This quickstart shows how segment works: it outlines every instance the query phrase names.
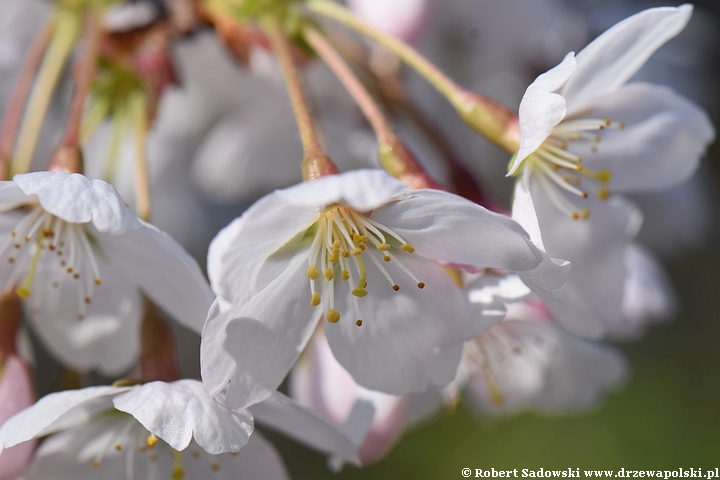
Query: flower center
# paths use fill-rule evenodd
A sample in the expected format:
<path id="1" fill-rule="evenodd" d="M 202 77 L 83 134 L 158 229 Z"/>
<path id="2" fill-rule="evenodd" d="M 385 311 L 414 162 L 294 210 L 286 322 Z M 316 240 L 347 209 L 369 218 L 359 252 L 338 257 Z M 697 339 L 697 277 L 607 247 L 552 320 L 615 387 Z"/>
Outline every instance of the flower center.
<path id="1" fill-rule="evenodd" d="M 609 194 L 607 187 L 612 175 L 609 170 L 594 171 L 585 167 L 582 163 L 582 158 L 568 151 L 568 147 L 573 143 L 582 143 L 593 153 L 597 151 L 601 138 L 596 132 L 607 129 L 624 129 L 623 122 L 614 122 L 608 119 L 580 119 L 563 122 L 556 126 L 551 134 L 539 148 L 529 156 L 527 164 L 533 171 L 552 202 L 560 211 L 576 220 L 583 220 L 589 217 L 589 208 L 579 208 L 561 193 L 558 188 L 584 199 L 589 197 L 587 187 L 593 188 L 596 196 L 602 200 L 607 199 Z M 582 180 L 590 180 L 590 185 Z"/>
<path id="2" fill-rule="evenodd" d="M 323 290 L 327 307 L 325 318 L 333 324 L 340 320 L 340 312 L 335 309 L 334 292 L 335 279 L 339 277 L 342 281 L 349 282 L 354 306 L 358 318 L 355 324 L 362 325 L 358 299 L 367 296 L 367 270 L 365 260 L 369 259 L 387 280 L 394 291 L 401 289 L 382 263 L 394 264 L 415 282 L 418 288 L 422 289 L 425 285 L 397 259 L 396 252 L 414 253 L 414 248 L 395 232 L 348 207 L 334 206 L 322 211 L 320 218 L 311 229 L 316 229 L 310 251 L 307 275 L 310 281 L 312 306 L 319 306 L 323 300 L 316 284 L 323 281 L 326 286 Z"/>
<path id="3" fill-rule="evenodd" d="M 19 297 L 26 299 L 31 298 L 31 310 L 39 311 L 43 287 L 38 287 L 41 291 L 41 295 L 31 295 L 38 268 L 42 268 L 44 274 L 50 277 L 49 285 L 53 288 L 58 288 L 62 282 L 68 280 L 76 283 L 75 287 L 78 294 L 78 320 L 82 320 L 86 313 L 86 306 L 91 303 L 94 288 L 102 284 L 92 244 L 94 240 L 83 224 L 69 223 L 47 212 L 39 206 L 34 206 L 18 223 L 15 228 L 0 246 L 0 256 L 5 257 L 12 270 L 4 289 L 8 291 L 14 288 Z"/>

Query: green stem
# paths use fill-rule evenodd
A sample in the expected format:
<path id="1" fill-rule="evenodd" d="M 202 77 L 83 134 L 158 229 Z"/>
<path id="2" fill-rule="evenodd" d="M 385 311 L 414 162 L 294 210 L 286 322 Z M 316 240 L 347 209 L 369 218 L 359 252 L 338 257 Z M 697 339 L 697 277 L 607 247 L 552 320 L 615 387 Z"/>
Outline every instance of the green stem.
<path id="1" fill-rule="evenodd" d="M 392 52 L 420 74 L 440 92 L 452 104 L 464 121 L 490 141 L 512 153 L 518 149 L 517 117 L 513 112 L 500 104 L 483 96 L 464 90 L 433 64 L 404 42 L 380 31 L 363 22 L 348 10 L 340 5 L 329 0 L 311 0 L 306 5 L 310 11 L 331 19 L 377 42 Z"/>
<path id="2" fill-rule="evenodd" d="M 12 175 L 29 171 L 39 135 L 52 96 L 64 67 L 81 30 L 81 19 L 77 14 L 71 11 L 61 9 L 56 15 L 53 36 L 50 46 L 46 54 L 29 104 L 27 108 L 27 114 L 22 127 L 11 168 Z"/>
<path id="3" fill-rule="evenodd" d="M 146 151 L 146 140 L 148 128 L 147 123 L 147 101 L 144 94 L 137 93 L 132 95 L 129 100 L 129 105 L 132 121 L 135 128 L 134 142 L 135 150 L 135 172 L 136 210 L 137 216 L 145 221 L 149 221 L 151 212 L 151 205 L 150 184 L 148 166 Z"/>

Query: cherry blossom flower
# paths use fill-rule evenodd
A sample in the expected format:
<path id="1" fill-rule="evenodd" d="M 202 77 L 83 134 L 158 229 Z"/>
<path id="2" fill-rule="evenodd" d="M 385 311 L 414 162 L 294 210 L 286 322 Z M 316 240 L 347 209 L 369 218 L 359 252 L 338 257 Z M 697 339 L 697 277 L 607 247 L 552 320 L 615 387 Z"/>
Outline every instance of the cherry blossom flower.
<path id="1" fill-rule="evenodd" d="M 528 88 L 520 107 L 520 149 L 512 161 L 509 174 L 521 176 L 516 184 L 513 215 L 550 256 L 567 259 L 573 264 L 568 281 L 557 294 L 567 307 L 565 312 L 555 312 L 559 322 L 574 333 L 596 338 L 621 329 L 628 320 L 623 311 L 623 299 L 628 271 L 625 256 L 641 225 L 642 215 L 631 203 L 614 193 L 646 192 L 666 189 L 685 181 L 697 167 L 699 158 L 715 133 L 703 110 L 667 88 L 638 82 L 626 83 L 654 51 L 683 29 L 692 12 L 692 6 L 649 9 L 627 19 L 608 30 L 575 56 L 571 53 L 556 67 L 541 76 Z"/>
<path id="2" fill-rule="evenodd" d="M 453 378 L 463 341 L 480 333 L 499 318 L 480 314 L 469 315 L 469 307 L 461 291 L 435 261 L 522 271 L 534 269 L 543 257 L 521 228 L 509 219 L 452 194 L 434 190 L 409 190 L 407 185 L 378 170 L 362 170 L 326 177 L 265 196 L 218 235 L 211 246 L 208 259 L 211 282 L 218 296 L 211 309 L 204 331 L 201 352 L 202 379 L 214 395 L 228 387 L 226 400 L 236 407 L 259 402 L 279 385 L 307 343 L 321 315 L 327 320 L 323 328 L 336 358 L 361 386 L 398 395 L 423 390 L 431 384 L 442 386 Z"/>
<path id="3" fill-rule="evenodd" d="M 551 312 L 537 298 L 509 305 L 506 320 L 493 326 L 484 333 L 465 344 L 456 386 L 463 387 L 473 406 L 486 413 L 515 413 L 526 408 L 547 412 L 557 412 L 589 408 L 596 405 L 607 391 L 620 385 L 627 376 L 627 362 L 622 354 L 613 347 L 585 340 L 568 333 L 553 320 Z"/>
<path id="4" fill-rule="evenodd" d="M 656 50 L 684 28 L 692 12 L 692 5 L 648 9 L 619 23 L 594 40 L 577 55 L 570 52 L 559 65 L 538 77 L 528 88 L 519 108 L 520 147 L 510 166 L 509 175 L 519 174 L 523 168 L 531 171 L 533 180 L 542 185 L 545 193 L 561 212 L 576 219 L 588 215 L 589 209 L 578 207 L 583 202 L 565 199 L 564 191 L 576 196 L 581 200 L 593 193 L 603 200 L 611 192 L 648 191 L 667 188 L 687 180 L 697 167 L 699 158 L 715 133 L 705 112 L 668 88 L 639 82 L 626 83 Z"/>
<path id="5" fill-rule="evenodd" d="M 15 290 L 24 299 L 35 329 L 51 350 L 67 364 L 81 370 L 97 368 L 109 373 L 124 370 L 138 356 L 137 331 L 141 312 L 139 291 L 146 295 L 184 325 L 198 332 L 212 299 L 212 294 L 196 262 L 171 238 L 151 225 L 142 222 L 133 215 L 113 187 L 101 180 L 91 180 L 81 175 L 58 172 L 38 172 L 15 176 L 13 181 L 0 182 L 0 252 L 4 266 L 0 270 L 0 284 L 5 291 Z"/>
<path id="6" fill-rule="evenodd" d="M 179 478 L 288 478 L 279 456 L 272 446 L 257 433 L 253 433 L 253 414 L 246 410 L 233 410 L 227 407 L 221 397 L 210 397 L 198 380 L 180 380 L 172 383 L 156 382 L 131 386 L 101 386 L 50 394 L 9 420 L 0 430 L 0 450 L 35 438 L 51 435 L 42 444 L 24 478 L 151 478 L 155 476 Z M 257 405 L 256 417 L 281 431 L 303 440 L 311 446 L 337 455 L 356 464 L 353 444 L 338 430 L 300 407 L 282 394 L 276 392 L 263 404 Z"/>

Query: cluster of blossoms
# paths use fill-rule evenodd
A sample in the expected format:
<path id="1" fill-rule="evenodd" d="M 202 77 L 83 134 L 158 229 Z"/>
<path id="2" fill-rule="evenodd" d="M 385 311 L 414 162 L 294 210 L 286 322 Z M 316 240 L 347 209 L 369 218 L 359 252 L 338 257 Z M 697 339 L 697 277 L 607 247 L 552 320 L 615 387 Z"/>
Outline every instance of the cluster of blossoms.
<path id="1" fill-rule="evenodd" d="M 633 80 L 655 51 L 685 28 L 694 8 L 689 5 L 648 9 L 625 19 L 527 85 L 516 113 L 490 97 L 460 87 L 406 43 L 420 34 L 431 13 L 427 0 L 377 1 L 195 0 L 167 1 L 75 0 L 19 4 L 0 0 L 0 12 L 36 26 L 30 41 L 14 30 L 0 31 L 0 41 L 26 54 L 23 62 L 0 48 L 0 66 L 14 71 L 0 139 L 0 478 L 289 478 L 275 447 L 254 430 L 255 420 L 327 455 L 330 468 L 373 463 L 387 454 L 409 425 L 464 397 L 487 415 L 530 410 L 561 412 L 592 407 L 627 377 L 627 361 L 610 340 L 639 336 L 649 322 L 673 310 L 672 293 L 656 261 L 637 239 L 643 215 L 631 194 L 669 192 L 690 180 L 716 133 L 704 110 L 667 87 Z M 429 81 L 474 131 L 506 151 L 506 177 L 477 175 L 482 157 L 464 165 L 438 126 L 410 101 L 398 74 L 404 62 Z M 65 380 L 49 386 L 35 380 L 33 348 L 45 350 L 62 366 Z M 512 203 L 504 206 L 480 185 L 514 184 Z M 389 114 L 402 130 L 427 133 L 422 141 L 404 143 L 392 128 Z M 68 63 L 72 63 L 72 93 L 57 86 Z M 45 150 L 42 125 L 61 139 Z M 287 111 L 280 83 L 286 86 L 296 122 Z M 493 1 L 475 7 L 492 20 Z M 320 107 L 315 118 L 307 104 L 309 93 Z M 508 59 L 495 72 L 513 69 Z M 196 258 L 205 259 L 208 281 Z M 48 393 L 36 401 L 35 386 Z"/>

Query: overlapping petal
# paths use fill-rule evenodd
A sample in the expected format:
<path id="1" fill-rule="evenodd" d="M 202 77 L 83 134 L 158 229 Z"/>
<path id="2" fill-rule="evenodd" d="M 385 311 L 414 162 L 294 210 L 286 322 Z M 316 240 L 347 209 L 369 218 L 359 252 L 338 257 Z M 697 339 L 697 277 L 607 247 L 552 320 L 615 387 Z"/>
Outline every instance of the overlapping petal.
<path id="1" fill-rule="evenodd" d="M 247 443 L 253 430 L 253 417 L 246 411 L 232 410 L 219 400 L 209 396 L 200 382 L 192 380 L 180 380 L 172 383 L 153 382 L 139 386 L 114 398 L 113 403 L 116 409 L 130 414 L 149 431 L 161 438 L 174 449 L 180 451 L 188 447 L 193 438 L 197 444 L 210 454 L 218 454 L 226 452 L 236 452 Z"/>

